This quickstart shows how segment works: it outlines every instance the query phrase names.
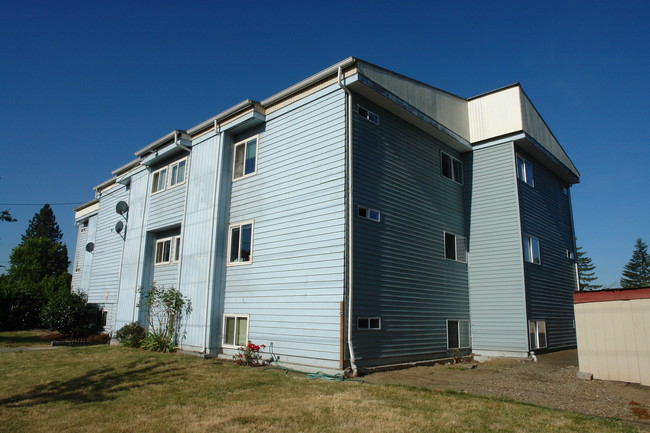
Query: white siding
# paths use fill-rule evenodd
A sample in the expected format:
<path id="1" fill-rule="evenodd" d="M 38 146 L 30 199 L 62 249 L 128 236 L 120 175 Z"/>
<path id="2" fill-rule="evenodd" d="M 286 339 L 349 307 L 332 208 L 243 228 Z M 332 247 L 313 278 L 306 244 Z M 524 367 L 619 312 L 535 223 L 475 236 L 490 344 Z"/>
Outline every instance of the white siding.
<path id="1" fill-rule="evenodd" d="M 502 90 L 493 92 L 476 98 L 469 101 L 469 111 L 470 141 L 474 143 L 507 134 L 519 131 L 523 129 L 519 86 L 513 86 Z"/>

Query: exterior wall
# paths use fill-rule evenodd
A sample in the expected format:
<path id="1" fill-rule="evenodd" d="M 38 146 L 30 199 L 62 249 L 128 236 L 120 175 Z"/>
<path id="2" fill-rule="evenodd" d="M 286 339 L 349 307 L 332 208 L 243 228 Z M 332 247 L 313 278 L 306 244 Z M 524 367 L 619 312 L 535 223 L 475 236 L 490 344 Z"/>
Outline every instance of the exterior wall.
<path id="1" fill-rule="evenodd" d="M 178 184 L 162 191 L 149 195 L 147 203 L 147 231 L 154 231 L 163 230 L 172 226 L 180 225 L 183 219 L 185 208 L 185 198 L 187 186 L 187 179 L 184 183 Z M 173 158 L 150 168 L 152 173 L 158 169 L 188 155 L 184 152 Z M 190 157 L 187 160 L 188 167 L 190 164 Z M 149 174 L 150 178 L 153 175 Z M 151 186 L 151 179 L 149 183 Z"/>
<path id="2" fill-rule="evenodd" d="M 88 233 L 87 235 L 88 227 L 81 223 L 77 227 L 77 240 L 75 248 L 75 255 L 73 265 L 73 271 L 71 285 L 73 291 L 82 291 L 82 285 L 81 285 L 84 267 L 85 256 Z"/>
<path id="3" fill-rule="evenodd" d="M 263 131 L 255 130 L 232 137 L 235 142 L 260 131 L 257 174 L 233 182 L 230 207 L 230 224 L 254 219 L 253 256 L 251 264 L 226 267 L 224 314 L 249 314 L 249 338 L 257 344 L 273 345 L 273 351 L 284 362 L 335 368 L 339 368 L 340 342 L 339 304 L 343 300 L 345 239 L 345 109 L 343 92 L 336 84 L 273 113 L 268 117 Z M 232 354 L 233 350 L 225 349 L 225 355 Z M 227 249 L 225 244 L 216 247 Z"/>
<path id="4" fill-rule="evenodd" d="M 79 281 L 79 286 L 77 289 L 88 294 L 88 289 L 90 285 L 90 281 L 94 256 L 94 254 L 85 250 L 85 244 L 82 253 L 83 257 L 82 261 L 83 263 L 81 277 L 76 280 Z M 86 244 L 90 242 L 94 243 L 96 239 L 97 223 L 98 219 L 96 213 L 88 218 L 88 229 L 86 233 Z"/>
<path id="5" fill-rule="evenodd" d="M 581 371 L 592 373 L 596 379 L 611 380 L 639 383 L 646 386 L 650 385 L 650 329 L 650 289 L 644 289 L 644 295 L 639 299 L 604 300 L 614 291 L 594 294 L 586 293 L 575 294 L 576 301 L 584 295 L 601 297 L 601 301 L 575 303 L 575 314 L 577 334 L 579 365 Z"/>
<path id="6" fill-rule="evenodd" d="M 576 346 L 572 295 L 577 290 L 576 267 L 575 260 L 567 258 L 567 250 L 575 255 L 573 228 L 569 196 L 562 191 L 568 186 L 529 156 L 517 149 L 517 153 L 533 165 L 534 187 L 521 180 L 517 181 L 520 209 L 522 234 L 536 237 L 540 243 L 541 264 L 524 262 L 527 313 L 529 320 L 545 320 L 548 344 L 547 349 L 553 349 Z"/>
<path id="7" fill-rule="evenodd" d="M 466 237 L 463 186 L 441 175 L 441 150 L 460 160 L 457 152 L 382 108 L 357 96 L 354 102 L 380 116 L 378 125 L 353 112 L 354 149 L 353 174 L 353 261 L 354 319 L 353 340 L 358 366 L 369 366 L 438 358 L 449 356 L 447 348 L 447 320 L 469 320 L 467 264 L 445 259 L 444 231 Z M 360 317 L 381 317 L 381 330 L 356 330 L 356 319 Z M 380 211 L 380 223 L 358 216 L 358 205 Z"/>
<path id="8" fill-rule="evenodd" d="M 468 195 L 471 208 L 469 246 L 469 285 L 473 351 L 479 353 L 524 354 L 528 352 L 527 326 L 522 244 L 520 225 L 514 146 L 512 142 L 476 149 L 471 156 L 471 163 L 465 164 L 472 167 Z"/>

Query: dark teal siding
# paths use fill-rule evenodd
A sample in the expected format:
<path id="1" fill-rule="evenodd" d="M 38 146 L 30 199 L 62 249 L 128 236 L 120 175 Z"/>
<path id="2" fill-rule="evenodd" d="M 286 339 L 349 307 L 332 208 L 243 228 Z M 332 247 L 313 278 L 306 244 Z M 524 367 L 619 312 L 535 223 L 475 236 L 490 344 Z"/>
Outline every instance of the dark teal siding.
<path id="1" fill-rule="evenodd" d="M 447 356 L 446 319 L 469 320 L 467 264 L 444 259 L 444 231 L 466 237 L 462 185 L 440 175 L 440 150 L 458 159 L 459 154 L 403 120 L 365 100 L 357 97 L 356 102 L 379 115 L 379 124 L 375 124 L 353 113 L 353 172 L 354 194 L 353 247 L 354 255 L 353 274 L 355 323 L 353 339 L 359 366 L 364 366 L 436 358 Z M 356 319 L 360 316 L 381 317 L 381 331 L 356 330 Z M 358 205 L 381 211 L 381 222 L 376 222 L 357 216 Z"/>
<path id="2" fill-rule="evenodd" d="M 541 265 L 524 262 L 526 292 L 527 314 L 529 320 L 546 320 L 549 350 L 576 345 L 572 294 L 576 289 L 575 261 L 566 257 L 566 250 L 573 251 L 573 229 L 569 197 L 562 192 L 567 185 L 526 154 L 518 150 L 519 154 L 533 164 L 534 178 L 534 187 L 519 180 L 518 185 L 522 234 L 537 237 L 540 242 Z"/>

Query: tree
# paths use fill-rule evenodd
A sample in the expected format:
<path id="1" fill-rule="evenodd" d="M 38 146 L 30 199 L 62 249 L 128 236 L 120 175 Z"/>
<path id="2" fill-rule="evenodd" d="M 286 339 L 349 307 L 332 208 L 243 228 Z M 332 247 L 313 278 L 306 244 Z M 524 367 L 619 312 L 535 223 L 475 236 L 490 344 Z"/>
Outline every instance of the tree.
<path id="1" fill-rule="evenodd" d="M 17 221 L 16 219 L 12 217 L 9 211 L 10 210 L 4 210 L 0 211 L 0 221 L 9 222 L 13 222 Z"/>
<path id="2" fill-rule="evenodd" d="M 587 256 L 585 251 L 582 251 L 582 247 L 576 247 L 577 265 L 579 280 L 579 291 L 587 291 L 598 290 L 604 286 L 591 283 L 598 279 L 597 278 L 594 271 L 596 267 L 592 262 L 591 258 Z"/>
<path id="3" fill-rule="evenodd" d="M 86 296 L 83 294 L 75 292 L 66 291 L 58 294 L 49 300 L 47 304 L 43 309 L 41 315 L 42 322 L 49 330 L 53 330 L 76 337 L 84 337 L 98 332 L 100 327 L 99 322 L 100 310 L 96 304 L 88 304 Z"/>
<path id="4" fill-rule="evenodd" d="M 63 235 L 59 227 L 53 212 L 49 204 L 45 204 L 37 214 L 30 220 L 29 225 L 24 235 L 22 235 L 22 242 L 24 243 L 26 239 L 43 237 L 52 240 L 53 243 L 59 243 L 61 240 Z"/>
<path id="5" fill-rule="evenodd" d="M 624 266 L 620 283 L 622 288 L 627 288 L 650 287 L 650 256 L 648 253 L 648 245 L 639 238 L 638 238 L 631 258 L 628 263 Z"/>

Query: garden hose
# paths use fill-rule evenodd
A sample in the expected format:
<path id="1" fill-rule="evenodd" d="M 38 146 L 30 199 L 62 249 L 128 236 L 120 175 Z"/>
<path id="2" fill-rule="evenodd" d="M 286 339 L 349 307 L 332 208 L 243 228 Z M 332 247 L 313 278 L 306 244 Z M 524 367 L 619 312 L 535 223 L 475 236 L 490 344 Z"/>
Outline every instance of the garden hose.
<path id="1" fill-rule="evenodd" d="M 363 382 L 363 380 L 357 379 L 352 379 L 346 378 L 341 374 L 329 374 L 321 372 L 309 373 L 298 370 L 293 369 L 283 366 L 279 364 L 278 359 L 273 352 L 273 346 L 272 343 L 269 347 L 269 354 L 271 355 L 271 359 L 270 363 L 271 367 L 267 367 L 266 369 L 275 369 L 279 370 L 284 371 L 286 376 L 290 372 L 304 375 L 307 379 L 317 379 L 329 381 L 344 381 Z"/>

